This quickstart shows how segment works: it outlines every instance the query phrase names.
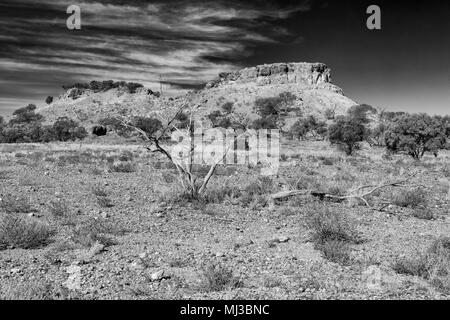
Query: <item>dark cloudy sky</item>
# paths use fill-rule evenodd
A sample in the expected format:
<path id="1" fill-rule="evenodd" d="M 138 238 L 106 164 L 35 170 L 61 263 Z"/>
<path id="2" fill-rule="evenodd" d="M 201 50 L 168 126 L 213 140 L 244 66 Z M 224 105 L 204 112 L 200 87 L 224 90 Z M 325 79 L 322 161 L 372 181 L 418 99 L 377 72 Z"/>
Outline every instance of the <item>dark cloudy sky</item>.
<path id="1" fill-rule="evenodd" d="M 165 90 L 171 94 L 181 93 L 185 90 L 197 88 L 220 72 L 257 64 L 279 62 L 324 62 L 332 68 L 333 82 L 342 87 L 348 96 L 359 102 L 394 110 L 401 110 L 413 112 L 450 113 L 450 5 L 448 0 L 422 1 L 367 1 L 343 0 L 254 1 L 250 2 L 228 0 L 204 1 L 166 1 L 84 0 L 80 2 L 61 0 L 0 0 L 0 114 L 5 114 L 28 103 L 42 103 L 47 95 L 59 95 L 63 84 L 111 79 L 140 82 L 158 91 L 160 74 L 166 83 Z M 371 4 L 380 5 L 382 12 L 382 31 L 369 31 L 366 27 L 366 8 Z M 66 27 L 66 7 L 74 3 L 81 7 L 82 30 L 69 31 Z"/>

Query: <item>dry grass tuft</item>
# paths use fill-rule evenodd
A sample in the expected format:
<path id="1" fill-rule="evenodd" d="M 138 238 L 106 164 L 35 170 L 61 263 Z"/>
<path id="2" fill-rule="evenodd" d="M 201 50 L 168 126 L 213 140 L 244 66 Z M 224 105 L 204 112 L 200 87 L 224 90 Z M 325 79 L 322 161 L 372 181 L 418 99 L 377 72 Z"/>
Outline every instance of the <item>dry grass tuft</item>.
<path id="1" fill-rule="evenodd" d="M 235 276 L 232 269 L 226 267 L 220 264 L 215 263 L 211 263 L 204 268 L 203 272 L 205 279 L 205 281 L 203 285 L 203 289 L 208 292 L 222 291 L 228 289 L 233 289 L 237 288 L 242 287 L 243 284 L 240 278 Z"/>
<path id="2" fill-rule="evenodd" d="M 26 249 L 38 248 L 46 245 L 50 243 L 52 238 L 56 233 L 56 231 L 43 223 L 29 219 L 22 218 L 14 215 L 7 214 L 0 217 L 0 248 L 4 248 L 9 246 Z"/>

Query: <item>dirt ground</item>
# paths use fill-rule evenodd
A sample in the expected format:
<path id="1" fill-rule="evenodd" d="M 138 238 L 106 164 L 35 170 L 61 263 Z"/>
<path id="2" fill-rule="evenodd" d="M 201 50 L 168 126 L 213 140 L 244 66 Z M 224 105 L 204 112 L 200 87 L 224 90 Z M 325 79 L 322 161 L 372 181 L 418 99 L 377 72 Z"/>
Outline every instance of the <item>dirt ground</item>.
<path id="1" fill-rule="evenodd" d="M 27 249 L 9 245 L 0 250 L 0 299 L 346 299 L 449 299 L 450 293 L 424 277 L 399 272 L 395 265 L 398 259 L 420 257 L 436 239 L 450 235 L 450 153 L 442 152 L 437 159 L 427 155 L 420 163 L 401 155 L 385 158 L 381 149 L 363 149 L 350 158 L 320 142 L 286 142 L 281 151 L 281 167 L 276 177 L 264 178 L 258 175 L 258 168 L 240 167 L 219 167 L 211 183 L 208 201 L 189 201 L 182 197 L 175 170 L 169 162 L 137 145 L 58 144 L 40 145 L 0 145 L 0 191 L 2 215 L 16 215 L 52 229 L 52 235 L 46 244 Z M 354 199 L 339 202 L 308 196 L 296 196 L 271 205 L 266 201 L 269 195 L 283 190 L 308 189 L 340 194 L 364 184 L 392 181 L 416 172 L 409 189 L 420 188 L 426 197 L 416 208 L 408 205 L 392 204 L 377 211 Z M 313 235 L 308 218 L 318 212 L 342 213 L 355 224 L 360 241 L 351 244 L 347 264 L 330 261 L 314 244 Z M 368 197 L 368 201 L 378 209 L 386 199 L 394 199 L 402 189 L 389 186 Z M 426 219 L 417 213 L 426 210 Z"/>

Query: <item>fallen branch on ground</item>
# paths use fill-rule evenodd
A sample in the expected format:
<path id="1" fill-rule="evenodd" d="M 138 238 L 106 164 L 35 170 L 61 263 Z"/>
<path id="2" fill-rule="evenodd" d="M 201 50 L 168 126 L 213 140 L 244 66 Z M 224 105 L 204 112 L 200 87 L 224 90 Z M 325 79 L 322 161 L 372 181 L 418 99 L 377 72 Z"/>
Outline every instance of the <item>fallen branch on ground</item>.
<path id="1" fill-rule="evenodd" d="M 338 195 L 315 191 L 307 190 L 294 190 L 284 191 L 274 194 L 270 195 L 269 203 L 273 206 L 275 201 L 287 198 L 294 196 L 304 196 L 308 195 L 316 197 L 322 200 L 333 200 L 342 201 L 353 198 L 361 200 L 368 208 L 374 209 L 369 203 L 366 197 L 383 188 L 390 187 L 407 187 L 406 183 L 418 174 L 415 173 L 401 180 L 386 183 L 382 183 L 378 185 L 366 185 L 358 187 L 349 191 L 349 193 L 345 195 Z M 383 209 L 386 207 L 385 205 Z"/>

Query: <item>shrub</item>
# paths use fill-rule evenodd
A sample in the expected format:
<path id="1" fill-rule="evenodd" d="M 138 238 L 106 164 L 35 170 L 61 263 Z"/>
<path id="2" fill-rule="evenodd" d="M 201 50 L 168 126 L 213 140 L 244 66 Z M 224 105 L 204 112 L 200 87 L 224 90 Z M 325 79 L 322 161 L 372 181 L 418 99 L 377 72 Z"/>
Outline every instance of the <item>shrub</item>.
<path id="1" fill-rule="evenodd" d="M 260 98 L 256 99 L 255 103 L 255 107 L 258 114 L 263 118 L 274 116 L 278 116 L 279 112 L 279 107 L 282 102 L 281 98 L 277 97 L 271 97 L 267 98 Z"/>
<path id="2" fill-rule="evenodd" d="M 66 201 L 59 199 L 58 200 L 52 201 L 51 201 L 49 206 L 49 210 L 53 217 L 54 217 L 62 222 L 62 224 L 67 225 L 74 225 L 76 222 L 76 215 L 70 208 Z"/>
<path id="3" fill-rule="evenodd" d="M 257 200 L 262 203 L 267 202 L 264 196 L 272 191 L 274 187 L 273 180 L 268 177 L 261 177 L 247 184 L 243 189 L 240 196 L 240 200 L 243 205 L 248 205 L 253 201 Z"/>
<path id="4" fill-rule="evenodd" d="M 427 201 L 427 195 L 425 191 L 421 188 L 416 188 L 418 189 L 406 190 L 402 190 L 394 194 L 393 197 L 392 202 L 396 205 L 402 207 L 406 207 L 417 208 L 417 207 L 422 205 L 426 205 Z"/>
<path id="5" fill-rule="evenodd" d="M 72 238 L 73 242 L 80 244 L 86 247 L 90 247 L 96 243 L 99 243 L 105 246 L 110 246 L 116 244 L 116 241 L 110 236 L 116 235 L 120 235 L 124 233 L 124 231 L 116 227 L 110 223 L 102 219 L 91 219 L 84 222 L 80 225 L 73 231 Z"/>
<path id="6" fill-rule="evenodd" d="M 428 280 L 438 288 L 446 292 L 450 292 L 450 237 L 441 237 L 434 241 L 424 254 L 412 259 L 405 258 L 397 260 L 393 266 L 393 268 L 397 273 L 422 277 Z"/>
<path id="7" fill-rule="evenodd" d="M 74 89 L 77 91 L 82 93 L 85 90 L 91 90 L 97 92 L 105 91 L 116 88 L 124 88 L 130 93 L 135 93 L 138 89 L 143 87 L 143 85 L 138 83 L 121 81 L 117 82 L 112 80 L 100 81 L 95 81 L 95 80 L 88 83 L 77 83 L 70 85 L 62 85 L 63 89 L 67 90 Z"/>
<path id="8" fill-rule="evenodd" d="M 234 105 L 234 103 L 232 102 L 227 102 L 222 105 L 222 110 L 227 114 L 228 114 L 232 113 Z"/>
<path id="9" fill-rule="evenodd" d="M 353 106 L 349 109 L 347 113 L 351 118 L 359 120 L 359 122 L 366 124 L 369 123 L 368 114 L 369 113 L 376 114 L 377 110 L 373 107 L 369 105 L 365 104 L 360 104 L 362 105 L 357 105 Z"/>
<path id="10" fill-rule="evenodd" d="M 356 119 L 348 117 L 339 117 L 334 124 L 329 127 L 328 134 L 329 139 L 332 144 L 337 144 L 344 148 L 347 155 L 351 155 L 355 149 L 359 147 L 360 142 L 362 142 L 366 137 L 367 131 L 363 123 Z"/>
<path id="11" fill-rule="evenodd" d="M 222 113 L 219 111 L 218 110 L 211 112 L 207 117 L 211 122 L 213 127 L 217 127 L 221 117 L 222 117 Z"/>
<path id="12" fill-rule="evenodd" d="M 309 228 L 313 230 L 313 241 L 318 245 L 322 245 L 326 242 L 331 241 L 340 241 L 352 243 L 359 243 L 360 241 L 356 228 L 356 223 L 343 213 L 334 210 L 332 211 L 323 205 L 316 208 L 315 212 L 309 216 L 307 223 Z"/>
<path id="13" fill-rule="evenodd" d="M 335 109 L 327 108 L 324 112 L 325 118 L 328 120 L 334 120 L 336 115 L 335 116 L 336 112 L 335 114 Z"/>
<path id="14" fill-rule="evenodd" d="M 252 123 L 250 127 L 250 128 L 255 130 L 266 129 L 276 129 L 277 127 L 276 119 L 273 117 L 262 117 L 264 118 L 255 119 Z"/>
<path id="15" fill-rule="evenodd" d="M 204 274 L 206 281 L 204 285 L 204 290 L 210 292 L 217 291 L 221 291 L 227 289 L 232 289 L 241 287 L 242 283 L 241 279 L 233 275 L 233 270 L 225 267 L 223 265 L 211 263 L 204 268 Z"/>
<path id="16" fill-rule="evenodd" d="M 93 194 L 99 197 L 104 197 L 108 196 L 108 194 L 105 189 L 100 186 L 97 186 L 93 188 L 92 191 Z"/>
<path id="17" fill-rule="evenodd" d="M 387 128 L 387 125 L 383 123 L 379 123 L 371 132 L 370 135 L 372 144 L 373 144 L 376 146 L 385 146 L 385 136 Z"/>
<path id="18" fill-rule="evenodd" d="M 41 122 L 45 119 L 42 115 L 35 113 L 36 106 L 33 104 L 29 104 L 28 106 L 21 108 L 18 109 L 13 112 L 13 116 L 14 116 L 9 122 L 9 124 L 13 125 L 14 124 L 28 124 L 36 122 Z"/>
<path id="19" fill-rule="evenodd" d="M 54 122 L 53 127 L 53 131 L 55 139 L 61 141 L 67 141 L 71 140 L 74 141 L 77 139 L 84 139 L 88 134 L 84 127 L 80 126 L 77 122 L 67 117 L 60 117 Z"/>
<path id="20" fill-rule="evenodd" d="M 423 209 L 418 209 L 414 210 L 413 215 L 416 218 L 426 220 L 433 220 L 435 217 L 434 213 L 429 209 L 425 209 L 425 208 Z"/>
<path id="21" fill-rule="evenodd" d="M 5 212 L 9 214 L 12 213 L 28 213 L 34 211 L 31 206 L 29 199 L 29 198 L 23 196 L 19 196 L 15 197 L 10 194 L 6 194 L 2 199 L 0 203 L 0 208 Z"/>
<path id="22" fill-rule="evenodd" d="M 124 151 L 119 155 L 118 160 L 121 161 L 125 162 L 128 161 L 132 161 L 133 159 L 133 153 L 130 151 L 126 150 Z"/>
<path id="23" fill-rule="evenodd" d="M 397 152 L 401 151 L 406 153 L 416 159 L 422 158 L 425 152 L 430 152 L 437 155 L 438 151 L 445 147 L 446 139 L 445 132 L 446 130 L 444 124 L 436 119 L 426 114 L 406 114 L 394 119 L 387 129 L 385 135 L 385 141 L 387 149 L 393 152 Z"/>
<path id="24" fill-rule="evenodd" d="M 114 205 L 111 199 L 107 197 L 101 196 L 102 197 L 97 197 L 97 203 L 98 203 L 100 207 L 105 208 L 110 208 L 114 206 Z"/>
<path id="25" fill-rule="evenodd" d="M 136 171 L 136 169 L 134 165 L 130 162 L 118 162 L 120 163 L 112 164 L 109 167 L 111 172 L 126 173 L 131 173 Z"/>
<path id="26" fill-rule="evenodd" d="M 48 226 L 42 223 L 33 220 L 25 219 L 15 215 L 5 214 L 0 219 L 0 247 L 11 246 L 26 249 L 36 248 L 47 245 L 51 240 L 52 236 L 54 236 L 56 232 Z"/>
<path id="27" fill-rule="evenodd" d="M 312 134 L 314 136 L 319 136 L 323 138 L 327 132 L 326 123 L 318 120 L 313 116 L 308 116 L 308 117 L 297 120 L 291 128 L 290 131 L 291 135 L 295 138 L 300 139 L 304 138 L 308 133 Z"/>
<path id="28" fill-rule="evenodd" d="M 295 95 L 290 92 L 283 92 L 278 95 L 279 99 L 280 99 L 279 106 L 280 109 L 283 109 L 284 112 L 287 113 L 289 109 L 294 103 L 297 98 Z"/>
<path id="29" fill-rule="evenodd" d="M 107 127 L 108 131 L 114 131 L 120 135 L 125 136 L 129 136 L 133 130 L 127 126 L 126 126 L 118 119 L 110 117 L 106 117 L 106 118 L 99 119 L 98 124 L 102 126 Z"/>
<path id="30" fill-rule="evenodd" d="M 426 269 L 425 260 L 419 259 L 409 259 L 403 258 L 397 260 L 392 267 L 395 272 L 399 274 L 411 275 L 416 276 L 426 276 L 427 271 Z"/>
<path id="31" fill-rule="evenodd" d="M 321 208 L 316 208 L 315 212 L 310 216 L 307 222 L 308 226 L 313 230 L 313 240 L 315 249 L 320 250 L 326 259 L 344 265 L 349 264 L 351 260 L 350 255 L 350 244 L 355 243 L 360 243 L 360 239 L 356 229 L 356 223 L 339 211 L 331 211 L 324 206 Z"/>
<path id="32" fill-rule="evenodd" d="M 133 120 L 133 125 L 138 128 L 142 130 L 149 136 L 151 136 L 155 133 L 162 128 L 162 124 L 160 120 L 152 118 L 146 117 L 135 117 Z"/>
<path id="33" fill-rule="evenodd" d="M 348 243 L 344 241 L 336 240 L 326 240 L 321 246 L 320 244 L 320 249 L 327 260 L 343 265 L 347 265 L 351 262 L 350 251 L 350 247 Z"/>
<path id="34" fill-rule="evenodd" d="M 51 104 L 53 101 L 53 97 L 52 96 L 48 96 L 45 101 L 47 104 Z"/>

